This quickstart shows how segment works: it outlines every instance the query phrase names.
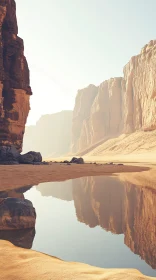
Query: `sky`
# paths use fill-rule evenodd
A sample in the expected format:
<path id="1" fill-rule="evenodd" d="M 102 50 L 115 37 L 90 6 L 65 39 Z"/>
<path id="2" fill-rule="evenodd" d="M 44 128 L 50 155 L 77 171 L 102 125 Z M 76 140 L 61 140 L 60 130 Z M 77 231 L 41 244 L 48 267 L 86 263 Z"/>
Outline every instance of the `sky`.
<path id="1" fill-rule="evenodd" d="M 33 95 L 31 98 L 31 110 L 28 118 L 27 125 L 35 124 L 42 114 L 50 114 L 64 110 L 72 110 L 74 106 L 75 98 L 78 89 L 84 88 L 90 84 L 98 85 L 105 80 L 114 77 L 122 76 L 124 66 L 129 60 L 133 56 L 138 54 L 143 46 L 151 40 L 156 39 L 156 18 L 155 14 L 156 8 L 156 0 L 43 0 L 16 0 L 19 35 L 24 41 L 25 47 L 25 53 L 28 63 L 30 71 L 30 78 Z"/>

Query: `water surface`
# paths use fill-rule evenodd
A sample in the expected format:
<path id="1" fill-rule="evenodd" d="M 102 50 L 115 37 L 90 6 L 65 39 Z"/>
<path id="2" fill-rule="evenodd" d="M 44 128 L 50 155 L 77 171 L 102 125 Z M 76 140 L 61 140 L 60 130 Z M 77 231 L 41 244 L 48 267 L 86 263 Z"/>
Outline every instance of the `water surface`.
<path id="1" fill-rule="evenodd" d="M 77 179 L 64 182 L 45 183 L 31 189 L 24 194 L 26 198 L 32 201 L 37 213 L 36 228 L 36 233 L 32 248 L 39 251 L 55 256 L 65 260 L 82 262 L 101 267 L 108 268 L 135 268 L 147 275 L 156 276 L 156 194 L 154 190 L 140 186 L 136 186 L 129 183 L 123 183 L 116 179 L 111 177 L 101 177 L 90 177 Z"/>

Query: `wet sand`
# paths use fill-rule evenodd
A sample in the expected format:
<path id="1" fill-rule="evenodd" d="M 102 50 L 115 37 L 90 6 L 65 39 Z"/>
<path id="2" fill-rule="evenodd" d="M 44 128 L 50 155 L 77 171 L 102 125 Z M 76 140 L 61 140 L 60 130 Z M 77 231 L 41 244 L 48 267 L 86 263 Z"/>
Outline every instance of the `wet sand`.
<path id="1" fill-rule="evenodd" d="M 69 165 L 58 163 L 53 163 L 49 165 L 39 165 L 41 166 L 33 165 L 22 165 L 4 166 L 0 166 L 0 190 L 3 190 L 17 188 L 22 186 L 31 185 L 38 185 L 39 183 L 56 181 L 60 181 L 77 178 L 87 176 L 92 176 L 109 175 L 117 173 L 121 173 L 138 172 L 149 170 L 149 168 L 147 167 L 132 166 L 128 165 L 129 166 L 121 165 L 108 165 L 102 164 L 104 165 L 86 164 L 81 165 L 73 164 Z"/>

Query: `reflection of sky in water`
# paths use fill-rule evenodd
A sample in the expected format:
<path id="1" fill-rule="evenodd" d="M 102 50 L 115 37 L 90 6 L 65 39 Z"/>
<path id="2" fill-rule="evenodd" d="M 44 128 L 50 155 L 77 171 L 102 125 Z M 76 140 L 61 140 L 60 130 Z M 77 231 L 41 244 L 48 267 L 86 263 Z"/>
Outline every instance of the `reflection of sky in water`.
<path id="1" fill-rule="evenodd" d="M 41 196 L 41 194 L 35 187 L 25 193 L 25 198 L 26 198 L 32 201 L 37 213 L 36 228 L 36 235 L 34 240 L 32 249 L 40 251 L 57 257 L 65 260 L 83 262 L 96 266 L 108 268 L 135 268 L 147 275 L 156 276 L 156 271 L 154 270 L 143 260 L 139 256 L 134 254 L 124 243 L 124 235 L 122 234 L 118 235 L 107 232 L 99 226 L 92 228 L 78 221 L 76 215 L 73 201 L 68 202 L 66 201 L 51 197 L 52 196 L 47 197 Z"/>

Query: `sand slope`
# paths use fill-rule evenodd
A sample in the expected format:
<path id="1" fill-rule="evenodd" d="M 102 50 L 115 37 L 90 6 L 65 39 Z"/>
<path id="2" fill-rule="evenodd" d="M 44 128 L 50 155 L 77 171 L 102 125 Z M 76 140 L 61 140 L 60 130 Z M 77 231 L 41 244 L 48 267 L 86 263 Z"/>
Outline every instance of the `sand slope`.
<path id="1" fill-rule="evenodd" d="M 102 141 L 104 142 L 97 143 L 97 146 L 91 147 L 81 153 L 81 155 L 85 155 L 85 157 L 102 157 L 104 161 L 105 160 L 109 160 L 107 159 L 113 160 L 135 162 L 156 162 L 155 156 L 156 150 L 156 131 L 147 132 L 139 131 L 131 134 L 122 134 L 121 136 L 107 140 Z"/>
<path id="2" fill-rule="evenodd" d="M 24 249 L 19 248 L 6 241 L 0 241 L 0 280 L 32 280 L 36 279 L 53 280 L 83 280 L 87 279 L 92 280 L 119 280 L 142 280 L 155 279 L 153 278 L 142 275 L 139 271 L 131 269 L 103 269 L 94 267 L 84 264 L 78 263 L 66 262 L 50 256 L 30 250 Z"/>

